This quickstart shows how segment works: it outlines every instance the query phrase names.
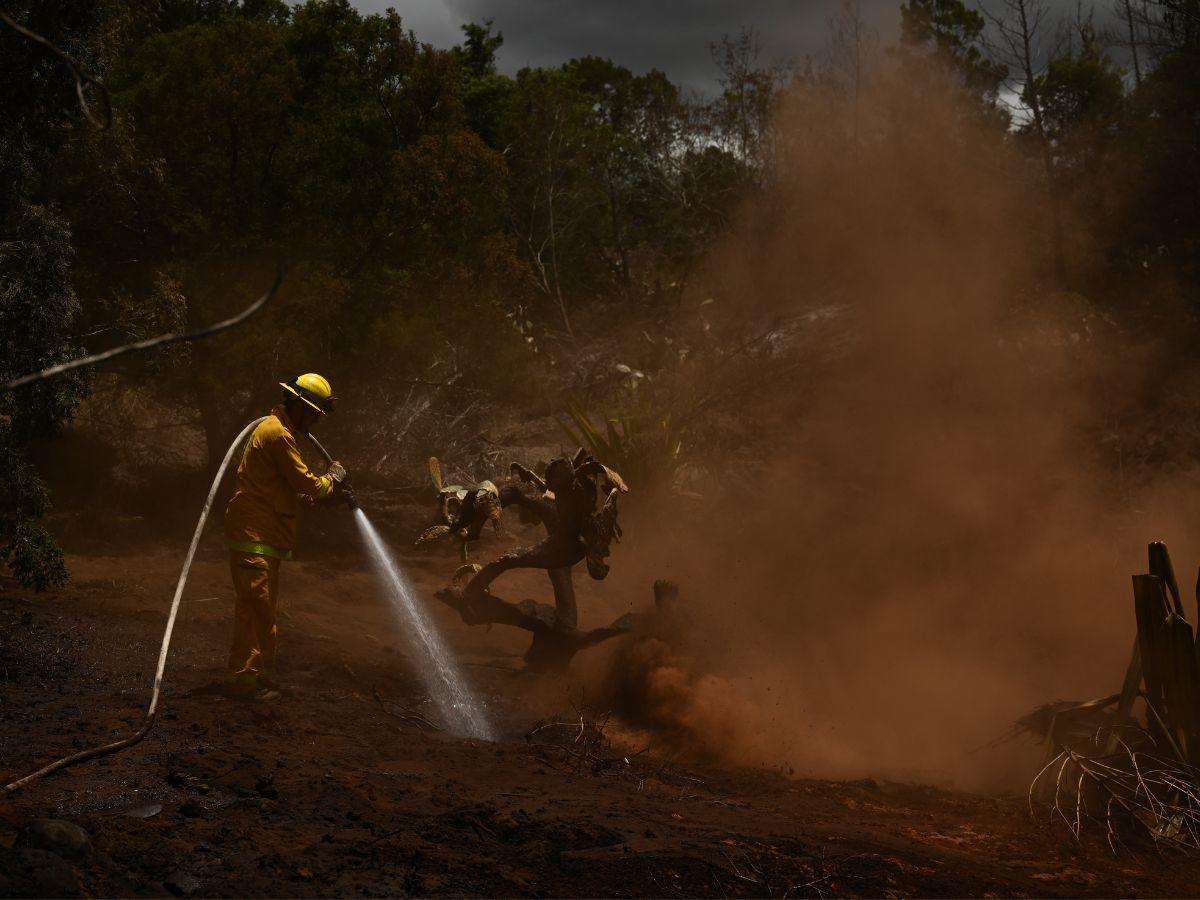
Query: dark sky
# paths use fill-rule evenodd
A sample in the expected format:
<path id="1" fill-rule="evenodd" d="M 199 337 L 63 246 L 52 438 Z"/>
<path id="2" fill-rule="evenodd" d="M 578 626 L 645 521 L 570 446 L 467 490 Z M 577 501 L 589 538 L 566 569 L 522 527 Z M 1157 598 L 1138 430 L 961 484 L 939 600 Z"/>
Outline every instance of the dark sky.
<path id="1" fill-rule="evenodd" d="M 828 22 L 841 0 L 353 0 L 361 11 L 374 13 L 392 5 L 422 40 L 444 48 L 459 43 L 461 23 L 492 18 L 506 40 L 499 56 L 500 67 L 509 74 L 526 65 L 557 65 L 571 58 L 590 54 L 608 57 L 639 72 L 654 66 L 682 85 L 710 92 L 714 86 L 715 71 L 706 45 L 726 34 L 736 35 L 744 27 L 758 30 L 765 60 L 797 59 L 820 53 L 828 35 Z M 900 0 L 859 0 L 864 17 L 878 30 L 884 44 L 893 42 L 898 30 Z M 1075 0 L 1046 0 L 1052 10 L 1069 15 L 1075 10 Z M 1099 0 L 1097 18 L 1110 4 Z M 983 0 L 994 7 L 998 0 Z"/>

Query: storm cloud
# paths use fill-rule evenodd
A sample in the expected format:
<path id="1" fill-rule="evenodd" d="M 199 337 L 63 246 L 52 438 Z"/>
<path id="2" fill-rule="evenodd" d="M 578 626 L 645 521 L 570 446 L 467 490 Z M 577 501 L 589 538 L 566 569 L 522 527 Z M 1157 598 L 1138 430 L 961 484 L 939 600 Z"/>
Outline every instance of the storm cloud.
<path id="1" fill-rule="evenodd" d="M 838 0 L 696 0 L 650 3 L 634 0 L 508 0 L 357 0 L 357 6 L 366 13 L 393 5 L 420 39 L 441 47 L 461 42 L 460 24 L 494 19 L 494 28 L 505 35 L 498 62 L 503 70 L 511 73 L 525 66 L 555 66 L 569 59 L 589 55 L 608 57 L 640 73 L 656 67 L 687 87 L 710 92 L 715 86 L 716 71 L 707 46 L 726 34 L 736 35 L 744 28 L 758 32 L 764 61 L 801 61 L 822 51 L 828 31 L 828 20 L 838 7 Z M 898 28 L 898 0 L 862 0 L 862 12 L 886 41 Z"/>
<path id="2" fill-rule="evenodd" d="M 751 28 L 759 35 L 763 62 L 802 62 L 820 55 L 827 43 L 830 20 L 840 5 L 840 0 L 664 0 L 648 3 L 643 0 L 354 0 L 362 12 L 377 12 L 393 6 L 421 40 L 442 48 L 461 43 L 461 24 L 492 19 L 505 40 L 498 57 L 500 69 L 510 74 L 526 66 L 554 66 L 586 54 L 607 57 L 640 73 L 656 67 L 682 86 L 708 93 L 716 88 L 717 71 L 708 49 L 710 43 Z M 861 13 L 886 46 L 898 36 L 900 0 L 860 0 Z M 1076 13 L 1075 0 L 1046 0 L 1051 12 L 1068 19 Z M 1097 25 L 1108 21 L 1107 4 L 1100 4 L 1095 11 Z M 1002 0 L 984 0 L 984 7 L 999 8 Z"/>

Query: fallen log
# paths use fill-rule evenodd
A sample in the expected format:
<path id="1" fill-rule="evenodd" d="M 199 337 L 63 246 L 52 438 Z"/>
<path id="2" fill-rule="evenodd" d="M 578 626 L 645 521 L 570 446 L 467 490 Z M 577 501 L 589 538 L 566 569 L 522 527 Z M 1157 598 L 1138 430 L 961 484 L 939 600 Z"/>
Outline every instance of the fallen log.
<path id="1" fill-rule="evenodd" d="M 467 625 L 501 624 L 524 629 L 532 633 L 534 639 L 523 657 L 529 668 L 540 671 L 563 671 L 575 655 L 582 650 L 631 631 L 636 621 L 634 614 L 624 614 L 607 626 L 584 631 L 575 627 L 573 616 L 560 618 L 554 606 L 529 599 L 513 602 L 497 597 L 489 591 L 468 593 L 456 586 L 450 586 L 437 592 L 436 597 L 458 612 Z"/>

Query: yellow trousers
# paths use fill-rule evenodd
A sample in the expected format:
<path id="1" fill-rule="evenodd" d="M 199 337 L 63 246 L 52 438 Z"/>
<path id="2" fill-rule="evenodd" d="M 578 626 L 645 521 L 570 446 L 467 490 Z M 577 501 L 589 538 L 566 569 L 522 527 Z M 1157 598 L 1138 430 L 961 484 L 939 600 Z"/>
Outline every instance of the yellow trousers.
<path id="1" fill-rule="evenodd" d="M 277 641 L 276 618 L 280 559 L 234 551 L 230 553 L 230 567 L 236 594 L 232 645 L 225 679 L 226 683 L 252 687 L 271 675 L 275 664 Z"/>

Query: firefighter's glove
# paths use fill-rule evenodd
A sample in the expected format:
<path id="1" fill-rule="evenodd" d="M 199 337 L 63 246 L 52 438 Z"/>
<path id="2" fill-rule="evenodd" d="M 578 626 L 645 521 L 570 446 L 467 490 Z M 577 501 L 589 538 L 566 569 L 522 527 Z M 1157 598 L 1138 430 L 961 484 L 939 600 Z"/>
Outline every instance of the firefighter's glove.
<path id="1" fill-rule="evenodd" d="M 345 468 L 340 462 L 334 461 L 329 465 L 328 473 L 336 485 L 340 485 L 347 479 L 347 473 Z"/>

